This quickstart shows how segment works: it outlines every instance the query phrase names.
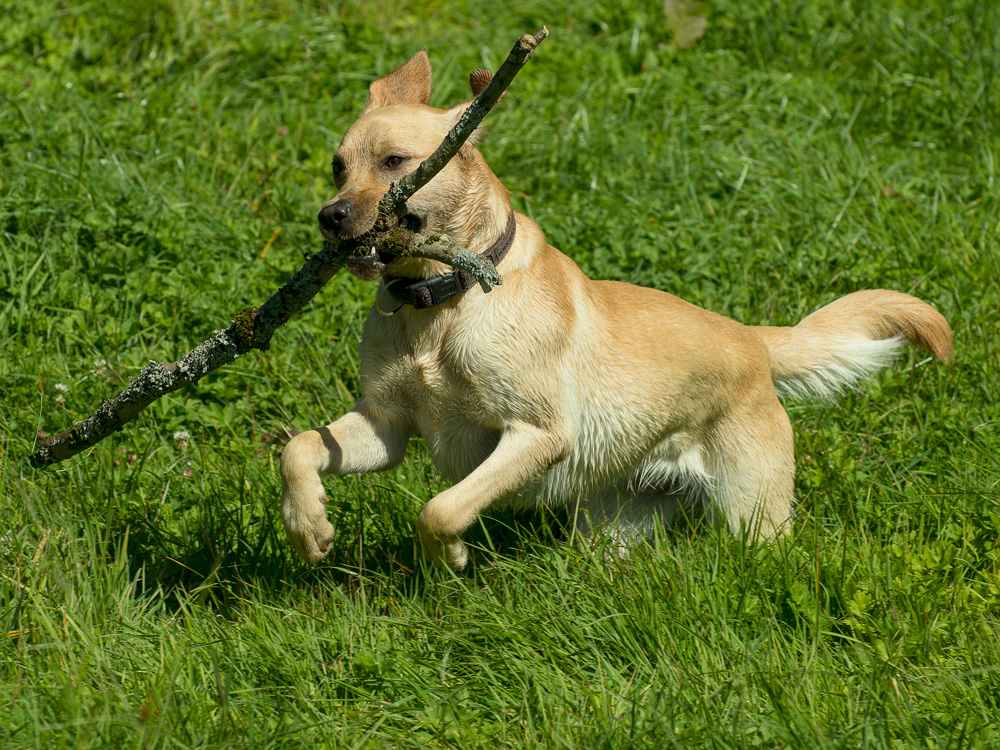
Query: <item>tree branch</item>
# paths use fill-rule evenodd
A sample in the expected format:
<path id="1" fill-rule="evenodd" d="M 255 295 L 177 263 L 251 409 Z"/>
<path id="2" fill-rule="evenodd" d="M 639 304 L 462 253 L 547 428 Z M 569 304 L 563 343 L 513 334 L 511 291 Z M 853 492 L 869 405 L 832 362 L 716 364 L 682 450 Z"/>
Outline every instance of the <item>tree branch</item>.
<path id="1" fill-rule="evenodd" d="M 479 280 L 485 291 L 500 283 L 500 278 L 492 264 L 443 238 L 408 232 L 389 221 L 406 213 L 406 200 L 436 175 L 458 151 L 490 110 L 548 32 L 544 26 L 537 35 L 526 35 L 519 39 L 492 81 L 473 101 L 436 151 L 413 172 L 394 183 L 379 204 L 379 220 L 371 233 L 337 243 L 324 243 L 321 252 L 311 256 L 286 284 L 259 308 L 246 308 L 238 313 L 228 329 L 215 331 L 211 337 L 179 360 L 171 363 L 150 362 L 124 391 L 101 405 L 93 415 L 57 435 L 44 439 L 28 460 L 31 466 L 38 468 L 65 460 L 94 445 L 121 428 L 163 395 L 195 383 L 206 375 L 253 349 L 266 350 L 275 331 L 303 308 L 361 247 L 383 246 L 391 241 L 393 254 L 438 260 L 470 272 Z"/>
<path id="2" fill-rule="evenodd" d="M 405 201 L 437 174 L 458 151 L 496 103 L 524 64 L 530 59 L 535 49 L 549 34 L 545 26 L 534 36 L 526 34 L 517 41 L 505 61 L 489 83 L 475 98 L 445 139 L 433 153 L 413 171 L 393 184 L 381 202 L 387 208 L 392 207 L 398 217 L 405 213 Z"/>

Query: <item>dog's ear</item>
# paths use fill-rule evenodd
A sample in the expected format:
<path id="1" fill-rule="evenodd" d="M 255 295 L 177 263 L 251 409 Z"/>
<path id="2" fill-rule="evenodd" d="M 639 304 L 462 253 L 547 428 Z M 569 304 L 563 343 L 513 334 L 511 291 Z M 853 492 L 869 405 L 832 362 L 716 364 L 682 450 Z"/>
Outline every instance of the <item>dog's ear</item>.
<path id="1" fill-rule="evenodd" d="M 490 71 L 483 69 L 478 69 L 471 72 L 469 78 L 470 87 L 474 96 L 478 97 L 481 92 L 486 88 L 493 79 L 493 75 Z M 481 142 L 486 134 L 485 127 L 481 125 L 470 136 L 459 152 L 461 156 L 468 156 L 472 148 Z M 472 104 L 471 100 L 447 109 L 447 113 L 453 117 L 452 128 L 464 112 Z M 500 94 L 499 99 L 503 99 L 506 92 Z"/>
<path id="2" fill-rule="evenodd" d="M 369 88 L 369 96 L 365 107 L 366 111 L 395 104 L 407 103 L 428 105 L 430 101 L 432 85 L 432 74 L 431 65 L 426 50 L 421 50 L 400 67 L 385 76 L 374 81 Z"/>
<path id="3" fill-rule="evenodd" d="M 493 75 L 490 71 L 483 69 L 478 69 L 471 72 L 469 79 L 471 89 L 474 96 L 478 96 L 493 79 Z M 506 94 L 506 91 L 500 94 L 499 99 L 503 99 Z"/>

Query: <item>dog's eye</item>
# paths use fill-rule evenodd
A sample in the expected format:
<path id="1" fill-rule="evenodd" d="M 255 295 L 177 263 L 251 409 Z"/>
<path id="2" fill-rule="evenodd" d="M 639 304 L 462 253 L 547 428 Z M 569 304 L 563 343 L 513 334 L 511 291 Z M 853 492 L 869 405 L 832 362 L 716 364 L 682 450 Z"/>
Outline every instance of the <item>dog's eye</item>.
<path id="1" fill-rule="evenodd" d="M 393 169 L 397 167 L 403 163 L 407 158 L 400 156 L 391 156 L 386 159 L 385 164 L 388 168 Z"/>
<path id="2" fill-rule="evenodd" d="M 343 162 L 338 159 L 335 159 L 332 164 L 332 169 L 334 177 L 338 177 L 344 173 L 345 167 Z"/>

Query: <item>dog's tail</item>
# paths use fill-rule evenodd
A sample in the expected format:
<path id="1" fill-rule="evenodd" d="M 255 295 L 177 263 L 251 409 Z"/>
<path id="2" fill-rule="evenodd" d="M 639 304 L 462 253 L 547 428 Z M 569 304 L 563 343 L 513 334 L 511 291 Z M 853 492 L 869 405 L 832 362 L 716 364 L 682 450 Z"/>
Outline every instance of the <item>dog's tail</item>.
<path id="1" fill-rule="evenodd" d="M 794 327 L 755 326 L 751 328 L 762 340 L 771 354 L 772 380 L 780 394 L 830 398 L 854 386 L 861 380 L 890 365 L 907 340 L 926 349 L 939 359 L 948 363 L 952 358 L 953 346 L 951 329 L 943 316 L 927 304 L 908 294 L 885 290 L 866 290 L 847 295 L 811 314 Z"/>

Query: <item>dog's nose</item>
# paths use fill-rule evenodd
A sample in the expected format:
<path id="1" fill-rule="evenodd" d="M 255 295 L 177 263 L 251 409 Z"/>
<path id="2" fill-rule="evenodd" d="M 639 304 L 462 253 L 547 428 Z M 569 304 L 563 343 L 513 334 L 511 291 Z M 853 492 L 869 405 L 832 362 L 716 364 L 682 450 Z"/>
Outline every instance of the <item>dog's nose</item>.
<path id="1" fill-rule="evenodd" d="M 322 208 L 318 215 L 318 220 L 321 226 L 329 230 L 335 230 L 340 229 L 344 222 L 350 217 L 353 208 L 352 204 L 345 200 L 341 200 L 327 205 Z"/>

